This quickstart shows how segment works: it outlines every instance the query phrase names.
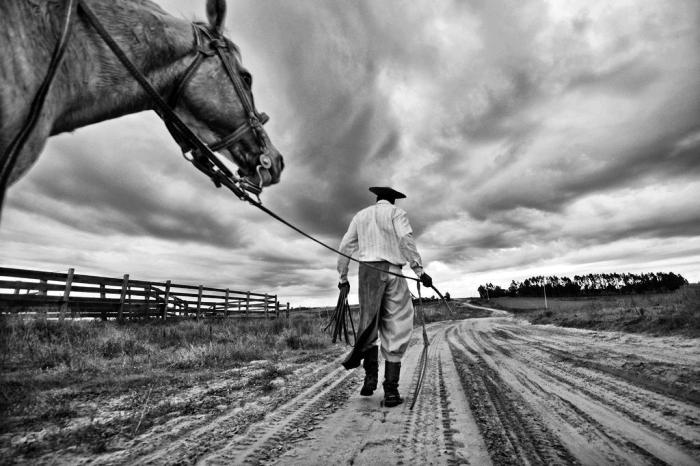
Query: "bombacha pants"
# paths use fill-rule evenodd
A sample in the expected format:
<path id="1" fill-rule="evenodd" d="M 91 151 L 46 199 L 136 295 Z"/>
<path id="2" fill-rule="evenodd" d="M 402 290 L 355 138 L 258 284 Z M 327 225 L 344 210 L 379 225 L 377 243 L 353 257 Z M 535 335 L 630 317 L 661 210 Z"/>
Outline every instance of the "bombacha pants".
<path id="1" fill-rule="evenodd" d="M 362 353 L 376 344 L 378 336 L 381 342 L 381 349 L 384 359 L 390 362 L 400 362 L 409 344 L 413 329 L 414 310 L 409 290 L 405 279 L 386 273 L 387 270 L 396 273 L 401 273 L 401 267 L 385 262 L 369 262 L 371 266 L 382 270 L 378 270 L 360 264 L 359 273 L 360 322 L 358 328 L 358 339 L 352 352 L 348 357 L 344 365 L 348 368 L 357 367 L 354 363 L 360 358 Z"/>

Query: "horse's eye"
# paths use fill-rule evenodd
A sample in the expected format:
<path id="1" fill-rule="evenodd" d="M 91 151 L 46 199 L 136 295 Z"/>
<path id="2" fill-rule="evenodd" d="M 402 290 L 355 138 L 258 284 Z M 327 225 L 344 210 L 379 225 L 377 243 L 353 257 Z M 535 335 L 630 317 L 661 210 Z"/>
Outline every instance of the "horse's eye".
<path id="1" fill-rule="evenodd" d="M 242 78 L 247 85 L 248 87 L 252 87 L 252 76 L 251 74 L 247 72 L 243 72 L 242 74 Z"/>

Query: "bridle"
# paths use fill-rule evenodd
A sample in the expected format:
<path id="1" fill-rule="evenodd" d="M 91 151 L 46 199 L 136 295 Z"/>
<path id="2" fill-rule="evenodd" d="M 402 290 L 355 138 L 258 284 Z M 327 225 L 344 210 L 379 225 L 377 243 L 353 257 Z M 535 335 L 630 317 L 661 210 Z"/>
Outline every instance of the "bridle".
<path id="1" fill-rule="evenodd" d="M 270 170 L 272 163 L 269 138 L 263 127 L 269 118 L 266 114 L 257 112 L 253 102 L 248 96 L 244 82 L 236 70 L 241 68 L 236 54 L 237 48 L 221 35 L 201 23 L 193 23 L 196 56 L 174 88 L 168 103 L 137 68 L 111 36 L 84 0 L 67 0 L 59 39 L 55 47 L 45 76 L 32 102 L 27 116 L 19 131 L 4 151 L 0 160 L 0 212 L 9 180 L 20 154 L 40 118 L 45 101 L 63 58 L 75 20 L 76 10 L 91 25 L 124 66 L 150 97 L 154 106 L 153 110 L 159 115 L 189 161 L 199 170 L 209 177 L 217 187 L 225 186 L 241 200 L 261 205 L 259 197 L 263 187 L 263 170 Z M 230 134 L 217 141 L 207 144 L 173 111 L 186 87 L 203 61 L 215 55 L 219 57 L 243 107 L 247 120 Z M 258 145 L 258 158 L 256 167 L 257 183 L 247 177 L 235 175 L 213 152 L 224 148 L 233 154 L 236 149 L 235 144 L 250 132 Z M 251 198 L 250 194 L 254 195 L 258 200 Z"/>
<path id="2" fill-rule="evenodd" d="M 194 34 L 194 48 L 196 55 L 166 101 L 135 66 L 103 26 L 84 0 L 78 0 L 78 9 L 103 40 L 151 98 L 154 104 L 154 110 L 164 122 L 169 131 L 181 148 L 186 159 L 198 169 L 210 177 L 217 187 L 225 185 L 242 200 L 249 200 L 248 192 L 257 196 L 261 193 L 263 181 L 262 170 L 268 170 L 272 164 L 269 146 L 269 138 L 262 125 L 270 119 L 265 113 L 258 113 L 252 101 L 248 96 L 244 82 L 236 69 L 240 67 L 234 45 L 201 23 L 192 23 Z M 243 107 L 247 120 L 230 134 L 212 143 L 206 143 L 190 129 L 188 125 L 175 113 L 174 109 L 184 92 L 187 85 L 205 59 L 214 56 L 219 57 L 239 99 Z M 258 145 L 258 161 L 256 168 L 258 183 L 254 183 L 247 177 L 236 176 L 213 152 L 225 148 L 233 153 L 236 143 L 250 132 Z"/>
<path id="3" fill-rule="evenodd" d="M 206 144 L 213 151 L 228 149 L 231 153 L 236 143 L 250 131 L 253 135 L 259 148 L 259 162 L 257 167 L 258 177 L 262 184 L 261 169 L 270 169 L 272 162 L 268 150 L 269 139 L 263 125 L 270 119 L 266 113 L 258 113 L 253 103 L 246 92 L 246 87 L 239 73 L 235 71 L 235 65 L 239 65 L 235 45 L 231 44 L 223 37 L 214 33 L 204 23 L 194 22 L 192 24 L 195 40 L 194 44 L 196 55 L 174 87 L 167 102 L 172 109 L 176 108 L 187 86 L 205 59 L 216 56 L 220 59 L 242 105 L 247 116 L 247 121 L 238 126 L 233 132 L 215 142 Z M 166 125 L 185 152 L 195 148 L 189 147 L 185 141 L 180 141 L 179 133 L 166 121 Z"/>

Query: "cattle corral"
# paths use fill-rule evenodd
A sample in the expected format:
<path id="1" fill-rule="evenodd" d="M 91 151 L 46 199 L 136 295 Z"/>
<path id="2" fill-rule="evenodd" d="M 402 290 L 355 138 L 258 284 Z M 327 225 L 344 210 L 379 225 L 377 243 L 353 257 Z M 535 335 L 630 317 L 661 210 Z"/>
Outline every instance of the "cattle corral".
<path id="1" fill-rule="evenodd" d="M 0 314 L 34 314 L 52 318 L 94 318 L 123 320 L 128 319 L 187 317 L 205 318 L 210 317 L 278 317 L 282 311 L 287 316 L 290 310 L 289 303 L 281 305 L 276 294 L 218 288 L 201 285 L 177 284 L 169 280 L 161 282 L 134 280 L 127 274 L 120 278 L 81 274 L 75 274 L 73 267 L 64 273 L 0 267 Z"/>

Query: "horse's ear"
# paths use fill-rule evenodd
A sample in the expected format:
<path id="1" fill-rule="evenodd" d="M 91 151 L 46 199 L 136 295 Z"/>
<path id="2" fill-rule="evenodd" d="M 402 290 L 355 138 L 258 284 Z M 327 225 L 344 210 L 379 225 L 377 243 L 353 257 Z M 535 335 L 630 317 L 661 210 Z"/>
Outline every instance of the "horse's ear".
<path id="1" fill-rule="evenodd" d="M 207 0 L 206 6 L 207 16 L 210 25 L 216 32 L 222 33 L 226 12 L 226 0 Z"/>

